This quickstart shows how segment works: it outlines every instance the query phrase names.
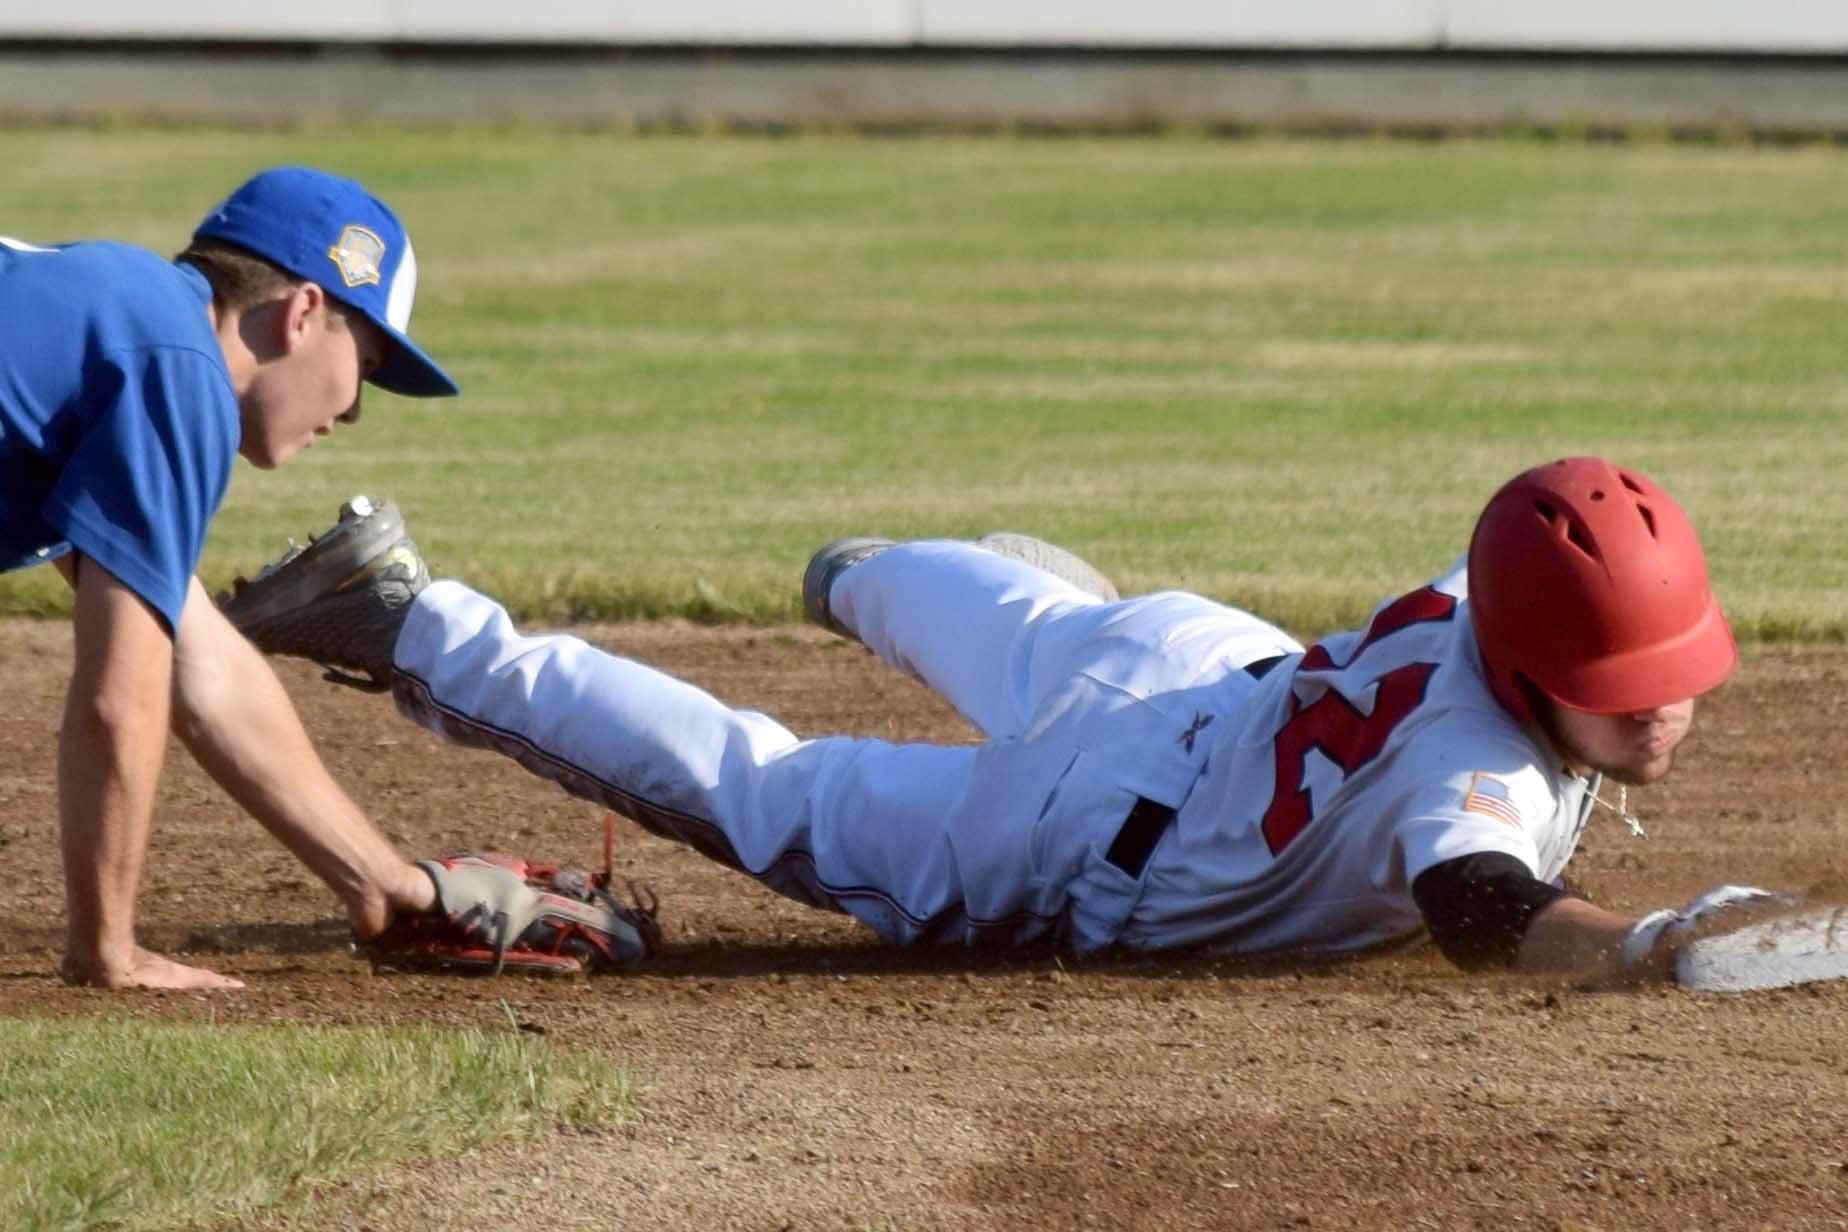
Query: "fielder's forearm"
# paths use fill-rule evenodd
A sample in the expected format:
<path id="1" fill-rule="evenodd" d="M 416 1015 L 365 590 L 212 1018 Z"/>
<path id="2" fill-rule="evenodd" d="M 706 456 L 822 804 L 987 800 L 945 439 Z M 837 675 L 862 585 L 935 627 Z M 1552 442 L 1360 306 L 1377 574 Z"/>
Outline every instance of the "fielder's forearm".
<path id="1" fill-rule="evenodd" d="M 383 929 L 393 909 L 417 911 L 428 908 L 435 895 L 428 878 L 407 863 L 333 779 L 318 756 L 284 688 L 265 659 L 220 615 L 195 579 L 183 616 L 174 667 L 174 730 L 204 770 L 341 898 L 362 934 Z"/>
<path id="2" fill-rule="evenodd" d="M 164 626 L 141 601 L 93 565 L 77 593 L 75 620 L 75 664 L 57 744 L 61 851 L 66 882 L 68 974 L 83 981 L 112 982 L 132 969 L 137 958 L 134 931 L 135 899 L 150 829 L 154 796 L 166 746 L 171 649 Z"/>

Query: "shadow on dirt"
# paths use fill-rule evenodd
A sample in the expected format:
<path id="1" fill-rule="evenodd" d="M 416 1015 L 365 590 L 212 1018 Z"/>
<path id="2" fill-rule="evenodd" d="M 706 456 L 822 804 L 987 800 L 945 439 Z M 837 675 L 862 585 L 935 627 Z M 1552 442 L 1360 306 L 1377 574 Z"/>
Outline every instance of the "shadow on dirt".
<path id="1" fill-rule="evenodd" d="M 1011 976 L 1026 973 L 1116 976 L 1157 980 L 1259 980 L 1343 977 L 1384 960 L 1437 971 L 1442 965 L 1428 947 L 1413 947 L 1381 954 L 1327 958 L 1244 959 L 1202 954 L 1169 953 L 1158 956 L 1113 952 L 1079 957 L 1047 947 L 996 949 L 951 946 L 906 948 L 867 944 L 682 942 L 650 964 L 650 974 L 746 979 L 767 974 L 816 975 L 944 975 Z"/>
<path id="2" fill-rule="evenodd" d="M 178 948 L 183 952 L 196 955 L 256 953 L 280 955 L 303 955 L 349 951 L 353 940 L 351 925 L 343 918 L 329 918 L 309 923 L 233 923 L 188 932 Z"/>

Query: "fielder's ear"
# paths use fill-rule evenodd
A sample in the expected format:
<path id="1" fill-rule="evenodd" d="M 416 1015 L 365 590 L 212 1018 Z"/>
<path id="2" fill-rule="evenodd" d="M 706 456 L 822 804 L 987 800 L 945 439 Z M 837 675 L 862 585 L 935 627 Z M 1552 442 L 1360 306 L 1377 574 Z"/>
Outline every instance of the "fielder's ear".
<path id="1" fill-rule="evenodd" d="M 318 312 L 324 315 L 328 309 L 327 295 L 323 288 L 312 282 L 305 282 L 298 285 L 288 297 L 280 302 L 280 310 L 277 314 L 278 342 L 285 354 L 294 352 L 305 340 Z"/>

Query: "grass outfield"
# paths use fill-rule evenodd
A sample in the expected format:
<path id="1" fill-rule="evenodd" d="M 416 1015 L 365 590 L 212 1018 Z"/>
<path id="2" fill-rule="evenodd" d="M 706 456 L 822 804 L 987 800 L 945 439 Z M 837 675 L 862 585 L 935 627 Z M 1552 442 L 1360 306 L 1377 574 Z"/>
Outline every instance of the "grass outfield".
<path id="1" fill-rule="evenodd" d="M 1037 531 L 1081 549 L 1132 591 L 1176 584 L 1254 607 L 1307 635 L 1356 619 L 1377 597 L 1423 580 L 1460 552 L 1479 504 L 1513 470 L 1564 452 L 1603 451 L 1657 474 L 1697 515 L 1721 593 L 1748 636 L 1848 639 L 1848 378 L 1841 341 L 1848 336 L 1848 155 L 1837 149 L 1475 142 L 1129 139 L 648 137 L 550 130 L 331 128 L 272 133 L 121 128 L 0 130 L 0 231 L 41 242 L 100 234 L 173 251 L 216 197 L 259 165 L 308 161 L 366 178 L 411 222 L 423 277 L 415 331 L 466 386 L 453 406 L 370 396 L 365 419 L 274 476 L 239 468 L 201 570 L 212 584 L 256 566 L 360 489 L 398 499 L 437 570 L 481 584 L 527 617 L 795 618 L 799 570 L 813 546 L 845 532 L 963 535 L 998 526 Z M 0 610 L 41 610 L 64 603 L 55 576 L 40 570 L 0 579 Z"/>
<path id="2" fill-rule="evenodd" d="M 633 1096 L 631 1075 L 604 1059 L 563 1051 L 514 1032 L 491 1034 L 473 1031 L 196 1028 L 120 1020 L 68 1022 L 0 1020 L 0 1226 L 9 1229 L 151 1229 L 187 1226 L 257 1210 L 302 1194 L 301 1186 L 365 1165 L 454 1153 L 487 1140 L 599 1124 L 627 1115 Z"/>

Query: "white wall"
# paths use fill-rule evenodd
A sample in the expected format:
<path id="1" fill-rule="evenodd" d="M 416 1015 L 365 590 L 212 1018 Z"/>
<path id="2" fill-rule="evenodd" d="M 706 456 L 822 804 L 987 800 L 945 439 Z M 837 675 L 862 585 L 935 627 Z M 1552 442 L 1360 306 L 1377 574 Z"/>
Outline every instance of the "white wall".
<path id="1" fill-rule="evenodd" d="M 101 38 L 268 38 L 340 41 L 692 43 L 895 44 L 912 41 L 916 25 L 916 0 L 605 0 L 517 0 L 512 4 L 490 0 L 314 0 L 307 5 L 260 4 L 239 0 L 57 0 L 0 0 L 0 35 Z"/>
<path id="2" fill-rule="evenodd" d="M 0 0 L 0 33 L 11 35 L 135 38 L 194 38 L 205 37 L 366 39 L 380 36 L 388 29 L 382 0 L 317 0 L 313 8 L 240 4 L 235 0 L 164 0 L 159 5 L 133 0 Z"/>
<path id="3" fill-rule="evenodd" d="M 390 6 L 401 14 L 403 37 L 426 40 L 582 40 L 607 42 L 682 43 L 896 44 L 910 41 L 914 25 L 914 0 L 633 0 L 593 3 L 582 0 L 517 0 L 513 5 L 482 0 L 400 0 Z"/>
<path id="4" fill-rule="evenodd" d="M 1322 0 L 1292 4 L 1266 0 L 920 0 L 920 38 L 921 42 L 972 45 L 1219 46 L 1377 48 L 1430 48 L 1442 38 L 1441 0 Z"/>
<path id="5" fill-rule="evenodd" d="M 1542 48 L 1602 50 L 1734 50 L 1788 52 L 1840 52 L 1848 48 L 1848 5 L 1836 0 L 1514 0 L 1452 0 L 1448 7 L 1448 43 L 1464 48 Z"/>
<path id="6" fill-rule="evenodd" d="M 306 6 L 229 0 L 0 0 L 0 37 L 159 39 L 229 38 L 338 41 L 678 43 L 894 46 L 903 45 L 1138 46 L 1397 49 L 1626 50 L 1840 53 L 1848 50 L 1848 5 L 1839 0 L 1295 0 L 828 0 L 519 0 L 317 0 Z"/>

